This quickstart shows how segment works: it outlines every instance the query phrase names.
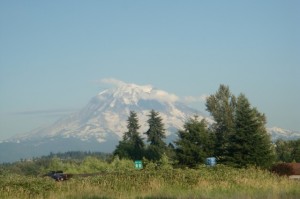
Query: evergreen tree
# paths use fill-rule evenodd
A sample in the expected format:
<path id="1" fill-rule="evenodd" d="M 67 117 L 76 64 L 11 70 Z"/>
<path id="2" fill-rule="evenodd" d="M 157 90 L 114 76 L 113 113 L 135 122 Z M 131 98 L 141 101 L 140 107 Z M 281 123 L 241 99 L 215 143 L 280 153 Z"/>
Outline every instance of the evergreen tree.
<path id="1" fill-rule="evenodd" d="M 122 141 L 119 141 L 119 143 L 116 147 L 116 148 L 113 153 L 114 156 L 119 156 L 117 157 L 128 159 L 132 159 L 131 154 L 133 150 L 133 148 L 131 144 L 130 143 L 130 142 L 124 140 L 120 140 Z"/>
<path id="2" fill-rule="evenodd" d="M 138 130 L 141 127 L 138 123 L 138 119 L 137 115 L 134 111 L 130 111 L 130 114 L 127 121 L 127 127 L 128 131 L 125 132 L 123 136 L 123 140 L 119 142 L 119 144 L 114 152 L 114 155 L 117 155 L 122 158 L 139 159 L 143 158 L 144 152 L 144 144 L 143 140 L 140 136 Z"/>
<path id="3" fill-rule="evenodd" d="M 266 167 L 270 166 L 273 162 L 274 155 L 270 138 L 266 131 L 265 126 L 266 120 L 264 115 L 260 113 L 254 108 L 252 108 L 247 98 L 242 94 L 238 97 L 237 102 L 235 116 L 235 128 L 234 133 L 230 134 L 228 150 L 228 159 L 231 165 L 238 167 L 246 167 L 249 165 L 253 165 L 262 167 Z"/>
<path id="4" fill-rule="evenodd" d="M 164 141 L 162 140 L 166 138 L 164 126 L 162 122 L 162 118 L 159 115 L 159 113 L 153 110 L 151 110 L 149 115 L 148 124 L 149 124 L 149 128 L 145 134 L 147 135 L 147 140 L 150 144 L 151 145 L 161 147 L 161 148 L 166 147 L 166 145 Z"/>
<path id="5" fill-rule="evenodd" d="M 276 158 L 276 160 L 279 162 L 283 162 L 288 163 L 292 161 L 293 160 L 292 155 L 293 147 L 292 149 L 291 142 L 280 139 L 275 142 Z"/>
<path id="6" fill-rule="evenodd" d="M 284 140 L 280 139 L 275 142 L 276 156 L 277 163 L 278 162 L 282 162 L 289 163 L 294 161 L 299 162 L 300 162 L 300 139 L 296 140 Z"/>
<path id="7" fill-rule="evenodd" d="M 147 158 L 151 160 L 158 160 L 161 158 L 162 154 L 166 152 L 167 149 L 166 144 L 163 140 L 165 137 L 166 139 L 164 125 L 162 122 L 162 118 L 159 115 L 159 113 L 153 110 L 151 110 L 149 116 L 148 122 L 149 126 L 149 128 L 145 133 L 147 136 L 147 140 L 150 144 L 147 150 Z"/>
<path id="8" fill-rule="evenodd" d="M 184 130 L 178 130 L 178 137 L 179 139 L 175 142 L 177 146 L 176 153 L 177 159 L 180 165 L 184 165 L 190 167 L 194 167 L 200 163 L 204 163 L 205 159 L 206 158 L 212 155 L 213 141 L 210 136 L 206 125 L 205 120 L 198 121 L 197 115 L 195 117 L 188 120 L 184 125 Z"/>
<path id="9" fill-rule="evenodd" d="M 213 117 L 215 122 L 211 128 L 216 137 L 215 146 L 215 155 L 218 159 L 218 162 L 225 164 L 233 165 L 239 167 L 245 167 L 249 165 L 254 165 L 262 167 L 268 167 L 273 162 L 274 156 L 274 151 L 270 140 L 270 136 L 267 134 L 265 126 L 266 122 L 265 115 L 258 112 L 257 108 L 252 108 L 247 98 L 242 94 L 237 98 L 229 92 L 229 87 L 220 84 L 219 90 L 215 94 L 208 97 L 206 104 L 207 109 Z"/>
<path id="10" fill-rule="evenodd" d="M 214 154 L 217 158 L 219 162 L 224 163 L 228 160 L 228 156 L 229 136 L 234 133 L 234 115 L 236 103 L 236 99 L 234 95 L 230 93 L 229 87 L 224 85 L 220 85 L 219 89 L 214 95 L 210 95 L 207 99 L 206 104 L 207 111 L 212 115 L 215 122 L 211 127 L 212 130 L 215 134 L 215 143 Z"/>

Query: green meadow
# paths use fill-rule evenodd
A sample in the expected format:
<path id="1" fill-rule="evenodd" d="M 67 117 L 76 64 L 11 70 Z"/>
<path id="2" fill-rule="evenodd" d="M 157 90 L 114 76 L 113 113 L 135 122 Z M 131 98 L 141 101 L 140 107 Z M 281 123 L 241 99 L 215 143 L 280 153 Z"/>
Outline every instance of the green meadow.
<path id="1" fill-rule="evenodd" d="M 174 168 L 168 164 L 164 164 L 158 165 L 150 162 L 141 170 L 134 169 L 134 163 L 129 160 L 114 160 L 110 163 L 92 158 L 89 158 L 81 164 L 60 163 L 55 159 L 56 164 L 52 164 L 50 168 L 42 168 L 39 172 L 46 172 L 47 169 L 66 169 L 64 173 L 91 173 L 100 172 L 96 175 L 85 177 L 79 175 L 75 175 L 69 180 L 57 182 L 50 177 L 14 174 L 7 170 L 1 170 L 0 181 L 0 198 L 24 198 L 37 199 L 41 198 L 54 199 L 63 199 L 68 198 L 73 199 L 127 198 L 188 198 L 202 199 L 217 198 L 243 198 L 247 199 L 258 198 L 268 199 L 295 198 L 300 198 L 300 181 L 287 179 L 289 178 L 285 176 L 279 176 L 268 171 L 255 168 L 246 168 L 240 169 L 219 165 L 212 167 L 201 165 L 194 169 L 182 168 Z M 69 170 L 65 168 L 69 166 Z"/>

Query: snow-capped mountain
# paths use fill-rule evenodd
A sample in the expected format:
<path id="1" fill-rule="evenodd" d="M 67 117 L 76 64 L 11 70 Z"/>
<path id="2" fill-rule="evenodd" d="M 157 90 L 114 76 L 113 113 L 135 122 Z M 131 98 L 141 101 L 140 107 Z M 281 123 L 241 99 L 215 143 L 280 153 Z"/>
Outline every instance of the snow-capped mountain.
<path id="1" fill-rule="evenodd" d="M 148 126 L 147 122 L 149 113 L 151 109 L 158 111 L 163 120 L 167 133 L 167 143 L 176 139 L 176 131 L 182 128 L 184 123 L 187 119 L 196 115 L 201 119 L 204 118 L 210 123 L 214 122 L 210 118 L 206 117 L 198 111 L 187 106 L 181 102 L 176 95 L 154 88 L 150 85 L 142 86 L 134 84 L 129 84 L 122 82 L 118 82 L 117 86 L 103 91 L 93 97 L 87 105 L 79 111 L 61 119 L 46 128 L 40 128 L 28 133 L 13 137 L 11 139 L 0 142 L 0 162 L 6 162 L 19 160 L 21 158 L 29 158 L 35 156 L 47 155 L 51 152 L 80 151 L 91 151 L 112 152 L 125 131 L 127 130 L 127 119 L 131 110 L 136 112 L 139 118 L 140 130 L 141 133 L 146 132 Z M 286 130 L 275 127 L 267 129 L 271 135 L 273 141 L 279 138 L 286 139 L 293 139 L 300 138 L 300 133 Z"/>
<path id="2" fill-rule="evenodd" d="M 140 130 L 141 133 L 146 132 L 148 126 L 147 122 L 149 113 L 151 109 L 158 111 L 162 119 L 166 129 L 167 141 L 174 141 L 175 132 L 183 127 L 184 122 L 189 118 L 197 114 L 201 120 L 204 116 L 198 111 L 187 106 L 179 101 L 177 96 L 162 90 L 156 89 L 149 85 L 141 86 L 134 84 L 128 84 L 122 82 L 116 87 L 105 90 L 94 96 L 86 106 L 78 112 L 70 115 L 59 120 L 52 125 L 45 128 L 40 128 L 28 133 L 13 137 L 0 144 L 0 152 L 5 143 L 8 147 L 9 143 L 14 144 L 9 151 L 13 151 L 20 147 L 23 153 L 26 151 L 30 152 L 30 157 L 44 155 L 39 152 L 47 153 L 54 152 L 60 152 L 74 150 L 96 150 L 105 152 L 109 152 L 113 151 L 116 145 L 121 138 L 123 134 L 127 129 L 127 119 L 131 110 L 136 112 L 139 118 Z M 3 162 L 2 156 L 9 156 L 4 152 L 0 153 L 0 158 Z M 16 153 L 21 154 L 18 151 Z M 23 145 L 27 146 L 21 147 Z"/>
<path id="3" fill-rule="evenodd" d="M 287 140 L 300 139 L 300 132 L 293 131 L 284 129 L 277 127 L 273 127 L 271 128 L 267 128 L 267 130 L 271 136 L 272 140 L 275 141 L 279 139 Z"/>
<path id="4" fill-rule="evenodd" d="M 176 96 L 161 90 L 156 89 L 151 86 L 141 86 L 133 84 L 127 84 L 125 83 L 120 86 L 103 91 L 91 99 L 89 103 L 80 111 L 67 117 L 61 119 L 54 124 L 44 129 L 39 129 L 22 136 L 13 137 L 11 141 L 16 141 L 20 142 L 26 140 L 39 137 L 40 138 L 45 137 L 49 138 L 57 136 L 78 138 L 82 140 L 96 139 L 99 143 L 107 141 L 107 138 L 112 136 L 116 138 L 121 139 L 124 132 L 126 131 L 127 119 L 131 110 L 137 112 L 141 127 L 140 131 L 144 133 L 147 129 L 147 122 L 149 111 L 152 109 L 159 112 L 167 130 L 167 135 L 170 135 L 176 129 L 182 128 L 184 122 L 190 117 L 197 114 L 200 118 L 203 118 L 199 111 L 193 109 L 179 102 Z"/>

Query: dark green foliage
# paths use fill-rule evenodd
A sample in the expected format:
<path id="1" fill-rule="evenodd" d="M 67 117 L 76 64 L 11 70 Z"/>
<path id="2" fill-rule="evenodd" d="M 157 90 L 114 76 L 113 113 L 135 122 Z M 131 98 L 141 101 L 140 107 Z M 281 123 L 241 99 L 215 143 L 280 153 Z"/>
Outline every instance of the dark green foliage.
<path id="1" fill-rule="evenodd" d="M 9 169 L 10 172 L 18 174 L 29 175 L 38 175 L 40 172 L 40 168 L 39 164 L 41 163 L 41 160 L 37 161 L 23 161 L 17 162 L 13 164 L 10 164 L 2 167 L 5 168 Z"/>
<path id="2" fill-rule="evenodd" d="M 291 145 L 289 141 L 285 141 L 280 139 L 275 142 L 276 156 L 278 162 L 291 162 L 292 160 L 292 149 Z"/>
<path id="3" fill-rule="evenodd" d="M 164 126 L 162 122 L 162 118 L 159 115 L 159 113 L 153 110 L 150 111 L 148 122 L 149 126 L 149 127 L 148 131 L 144 133 L 147 135 L 147 141 L 152 145 L 160 147 L 166 147 L 166 145 L 164 141 L 162 140 L 166 138 Z"/>
<path id="4" fill-rule="evenodd" d="M 286 141 L 280 139 L 275 142 L 276 156 L 278 162 L 285 162 L 287 163 L 295 161 L 296 162 L 300 162 L 300 139 L 296 140 L 292 140 Z"/>
<path id="5" fill-rule="evenodd" d="M 214 155 L 218 158 L 218 162 L 223 163 L 227 162 L 228 156 L 228 151 L 229 137 L 234 131 L 234 113 L 236 104 L 236 100 L 235 96 L 230 93 L 229 87 L 224 85 L 220 85 L 219 89 L 214 95 L 210 95 L 207 99 L 206 104 L 207 111 L 212 115 L 216 123 L 213 124 L 211 128 L 215 134 L 215 153 Z"/>
<path id="6" fill-rule="evenodd" d="M 159 147 L 154 145 L 149 145 L 146 150 L 145 155 L 146 159 L 153 161 L 158 161 L 161 157 L 162 155 L 165 151 L 165 149 Z"/>
<path id="7" fill-rule="evenodd" d="M 292 151 L 292 155 L 293 161 L 300 162 L 300 139 L 292 141 L 293 150 Z"/>
<path id="8" fill-rule="evenodd" d="M 166 139 L 164 125 L 162 122 L 162 119 L 159 115 L 159 113 L 153 110 L 151 110 L 149 116 L 148 122 L 149 128 L 145 133 L 147 136 L 147 141 L 148 141 L 150 145 L 148 147 L 146 151 L 146 158 L 150 160 L 159 160 L 163 154 L 167 152 L 167 148 L 166 144 L 163 139 Z"/>
<path id="9" fill-rule="evenodd" d="M 178 130 L 178 137 L 179 139 L 175 142 L 177 146 L 176 151 L 176 156 L 178 161 L 180 165 L 184 165 L 190 167 L 195 167 L 200 163 L 204 163 L 205 159 L 206 158 L 212 155 L 213 144 L 213 140 L 210 135 L 207 129 L 206 125 L 205 120 L 198 121 L 198 119 L 195 115 L 195 117 L 188 120 L 184 125 L 184 130 Z"/>
<path id="10" fill-rule="evenodd" d="M 94 158 L 104 161 L 111 162 L 111 154 L 109 154 L 98 152 L 86 152 L 72 151 L 74 152 L 56 153 L 58 154 L 51 153 L 47 156 L 43 156 L 38 158 L 34 158 L 29 160 L 23 160 L 12 163 L 6 163 L 0 164 L 0 174 L 5 173 L 12 173 L 20 175 L 33 176 L 37 176 L 44 173 L 49 171 L 46 169 L 59 169 L 57 170 L 66 169 L 60 167 L 61 163 L 68 165 L 78 165 L 85 160 L 87 157 Z"/>
<path id="11" fill-rule="evenodd" d="M 114 156 L 119 156 L 121 158 L 131 159 L 130 158 L 132 150 L 133 152 L 133 147 L 129 142 L 122 140 L 123 141 L 119 141 L 119 143 L 116 147 L 115 151 L 113 152 Z"/>
<path id="12" fill-rule="evenodd" d="M 251 107 L 249 102 L 247 98 L 242 94 L 237 98 L 237 103 L 235 117 L 235 133 L 230 135 L 228 148 L 230 164 L 234 166 L 241 167 L 246 167 L 249 165 L 254 165 L 262 167 L 267 167 L 271 165 L 273 161 L 273 156 L 271 143 L 270 138 L 266 131 L 264 127 L 265 123 L 265 116 L 261 114 L 255 109 Z"/>
<path id="13" fill-rule="evenodd" d="M 127 127 L 128 131 L 124 133 L 123 138 L 124 141 L 129 141 L 133 139 L 134 135 L 138 135 L 139 133 L 138 134 L 138 130 L 140 127 L 139 123 L 138 125 L 138 120 L 136 112 L 132 111 L 130 111 L 130 114 L 127 120 Z"/>
<path id="14" fill-rule="evenodd" d="M 131 111 L 127 121 L 128 122 L 127 127 L 128 131 L 124 133 L 123 140 L 119 142 L 119 144 L 114 152 L 114 155 L 118 155 L 121 158 L 128 158 L 133 160 L 140 159 L 144 156 L 144 144 L 143 140 L 140 136 L 138 130 L 140 127 L 139 123 L 138 125 L 138 121 L 137 114 L 133 111 Z"/>
<path id="15" fill-rule="evenodd" d="M 167 149 L 165 153 L 167 157 L 171 160 L 173 165 L 178 164 L 175 162 L 176 158 L 176 153 L 174 144 L 170 143 L 169 143 L 167 147 Z"/>
<path id="16" fill-rule="evenodd" d="M 258 112 L 257 108 L 252 108 L 247 98 L 242 93 L 236 101 L 236 97 L 230 93 L 228 86 L 220 85 L 219 89 L 216 94 L 208 97 L 206 104 L 207 109 L 213 117 L 216 123 L 212 125 L 212 131 L 214 132 L 216 140 L 215 149 L 215 155 L 218 159 L 218 162 L 238 167 L 246 167 L 252 165 L 263 167 L 269 167 L 272 163 L 274 159 L 274 154 L 269 135 L 267 133 L 265 128 L 266 120 L 265 116 Z"/>
<path id="17" fill-rule="evenodd" d="M 112 159 L 111 158 L 111 154 L 100 152 L 96 152 L 86 151 L 88 152 L 82 151 L 67 151 L 69 152 L 59 153 L 51 153 L 47 156 L 42 156 L 41 159 L 50 159 L 54 157 L 57 157 L 63 160 L 69 160 L 67 159 L 76 160 L 82 160 L 86 158 L 87 156 L 94 157 L 104 160 Z"/>

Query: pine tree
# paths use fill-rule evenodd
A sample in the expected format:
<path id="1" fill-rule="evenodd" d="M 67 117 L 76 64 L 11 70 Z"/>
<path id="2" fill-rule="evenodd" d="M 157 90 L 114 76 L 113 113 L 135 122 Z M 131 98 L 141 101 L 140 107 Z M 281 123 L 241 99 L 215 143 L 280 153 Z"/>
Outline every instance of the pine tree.
<path id="1" fill-rule="evenodd" d="M 164 126 L 162 122 L 162 118 L 159 115 L 159 113 L 153 110 L 150 111 L 148 122 L 149 126 L 149 127 L 148 131 L 145 133 L 147 136 L 147 140 L 150 144 L 151 145 L 161 147 L 166 147 L 166 145 L 164 141 L 162 140 L 166 138 Z"/>
<path id="2" fill-rule="evenodd" d="M 153 110 L 151 110 L 149 116 L 148 122 L 149 128 L 145 133 L 147 136 L 147 140 L 150 144 L 147 150 L 147 158 L 151 160 L 159 160 L 161 157 L 163 153 L 165 153 L 167 149 L 166 144 L 166 143 L 162 140 L 166 138 L 165 133 L 164 124 L 162 123 L 162 119 L 159 115 L 159 113 Z"/>
<path id="3" fill-rule="evenodd" d="M 234 115 L 236 103 L 236 99 L 234 95 L 230 93 L 229 87 L 224 85 L 220 85 L 219 89 L 214 95 L 210 95 L 207 99 L 206 104 L 207 111 L 212 115 L 215 122 L 212 126 L 212 130 L 215 134 L 215 149 L 214 155 L 218 158 L 218 162 L 225 163 L 228 158 L 228 154 L 229 138 L 230 134 L 234 133 Z"/>
<path id="4" fill-rule="evenodd" d="M 175 143 L 177 147 L 176 150 L 176 156 L 178 161 L 180 165 L 184 165 L 190 167 L 194 167 L 200 163 L 204 163 L 205 159 L 206 158 L 212 155 L 213 144 L 213 140 L 211 138 L 207 128 L 205 120 L 198 121 L 197 115 L 193 118 L 190 118 L 184 125 L 184 129 L 178 131 L 178 139 Z"/>
<path id="5" fill-rule="evenodd" d="M 266 120 L 264 115 L 260 113 L 254 108 L 252 108 L 248 100 L 242 93 L 238 98 L 237 101 L 235 116 L 235 128 L 234 133 L 230 134 L 229 140 L 228 155 L 230 164 L 237 167 L 246 167 L 249 165 L 253 165 L 261 167 L 266 167 L 270 166 L 273 160 L 274 156 L 272 149 L 272 146 L 269 135 L 267 133 L 265 127 Z"/>
<path id="6" fill-rule="evenodd" d="M 142 159 L 142 158 L 144 154 L 144 144 L 143 140 L 140 136 L 138 130 L 141 127 L 138 123 L 138 118 L 136 112 L 130 110 L 130 114 L 127 121 L 127 127 L 128 131 L 125 132 L 123 136 L 123 140 L 119 142 L 119 144 L 116 149 L 114 153 L 116 155 L 117 155 L 122 158 L 122 157 L 126 158 L 135 159 Z"/>
<path id="7" fill-rule="evenodd" d="M 116 146 L 116 148 L 113 153 L 114 156 L 119 156 L 117 157 L 128 159 L 132 159 L 131 154 L 131 153 L 133 150 L 132 146 L 128 141 L 122 140 L 118 142 L 120 143 Z"/>
<path id="8" fill-rule="evenodd" d="M 206 104 L 207 109 L 211 114 L 215 121 L 211 128 L 216 137 L 215 146 L 215 154 L 217 157 L 219 162 L 239 167 L 246 167 L 249 165 L 255 165 L 261 167 L 267 167 L 274 161 L 274 151 L 270 140 L 270 136 L 268 135 L 265 127 L 266 121 L 265 115 L 258 112 L 257 108 L 252 108 L 247 98 L 242 94 L 237 98 L 229 92 L 229 87 L 220 84 L 219 90 L 215 94 L 208 97 Z"/>

